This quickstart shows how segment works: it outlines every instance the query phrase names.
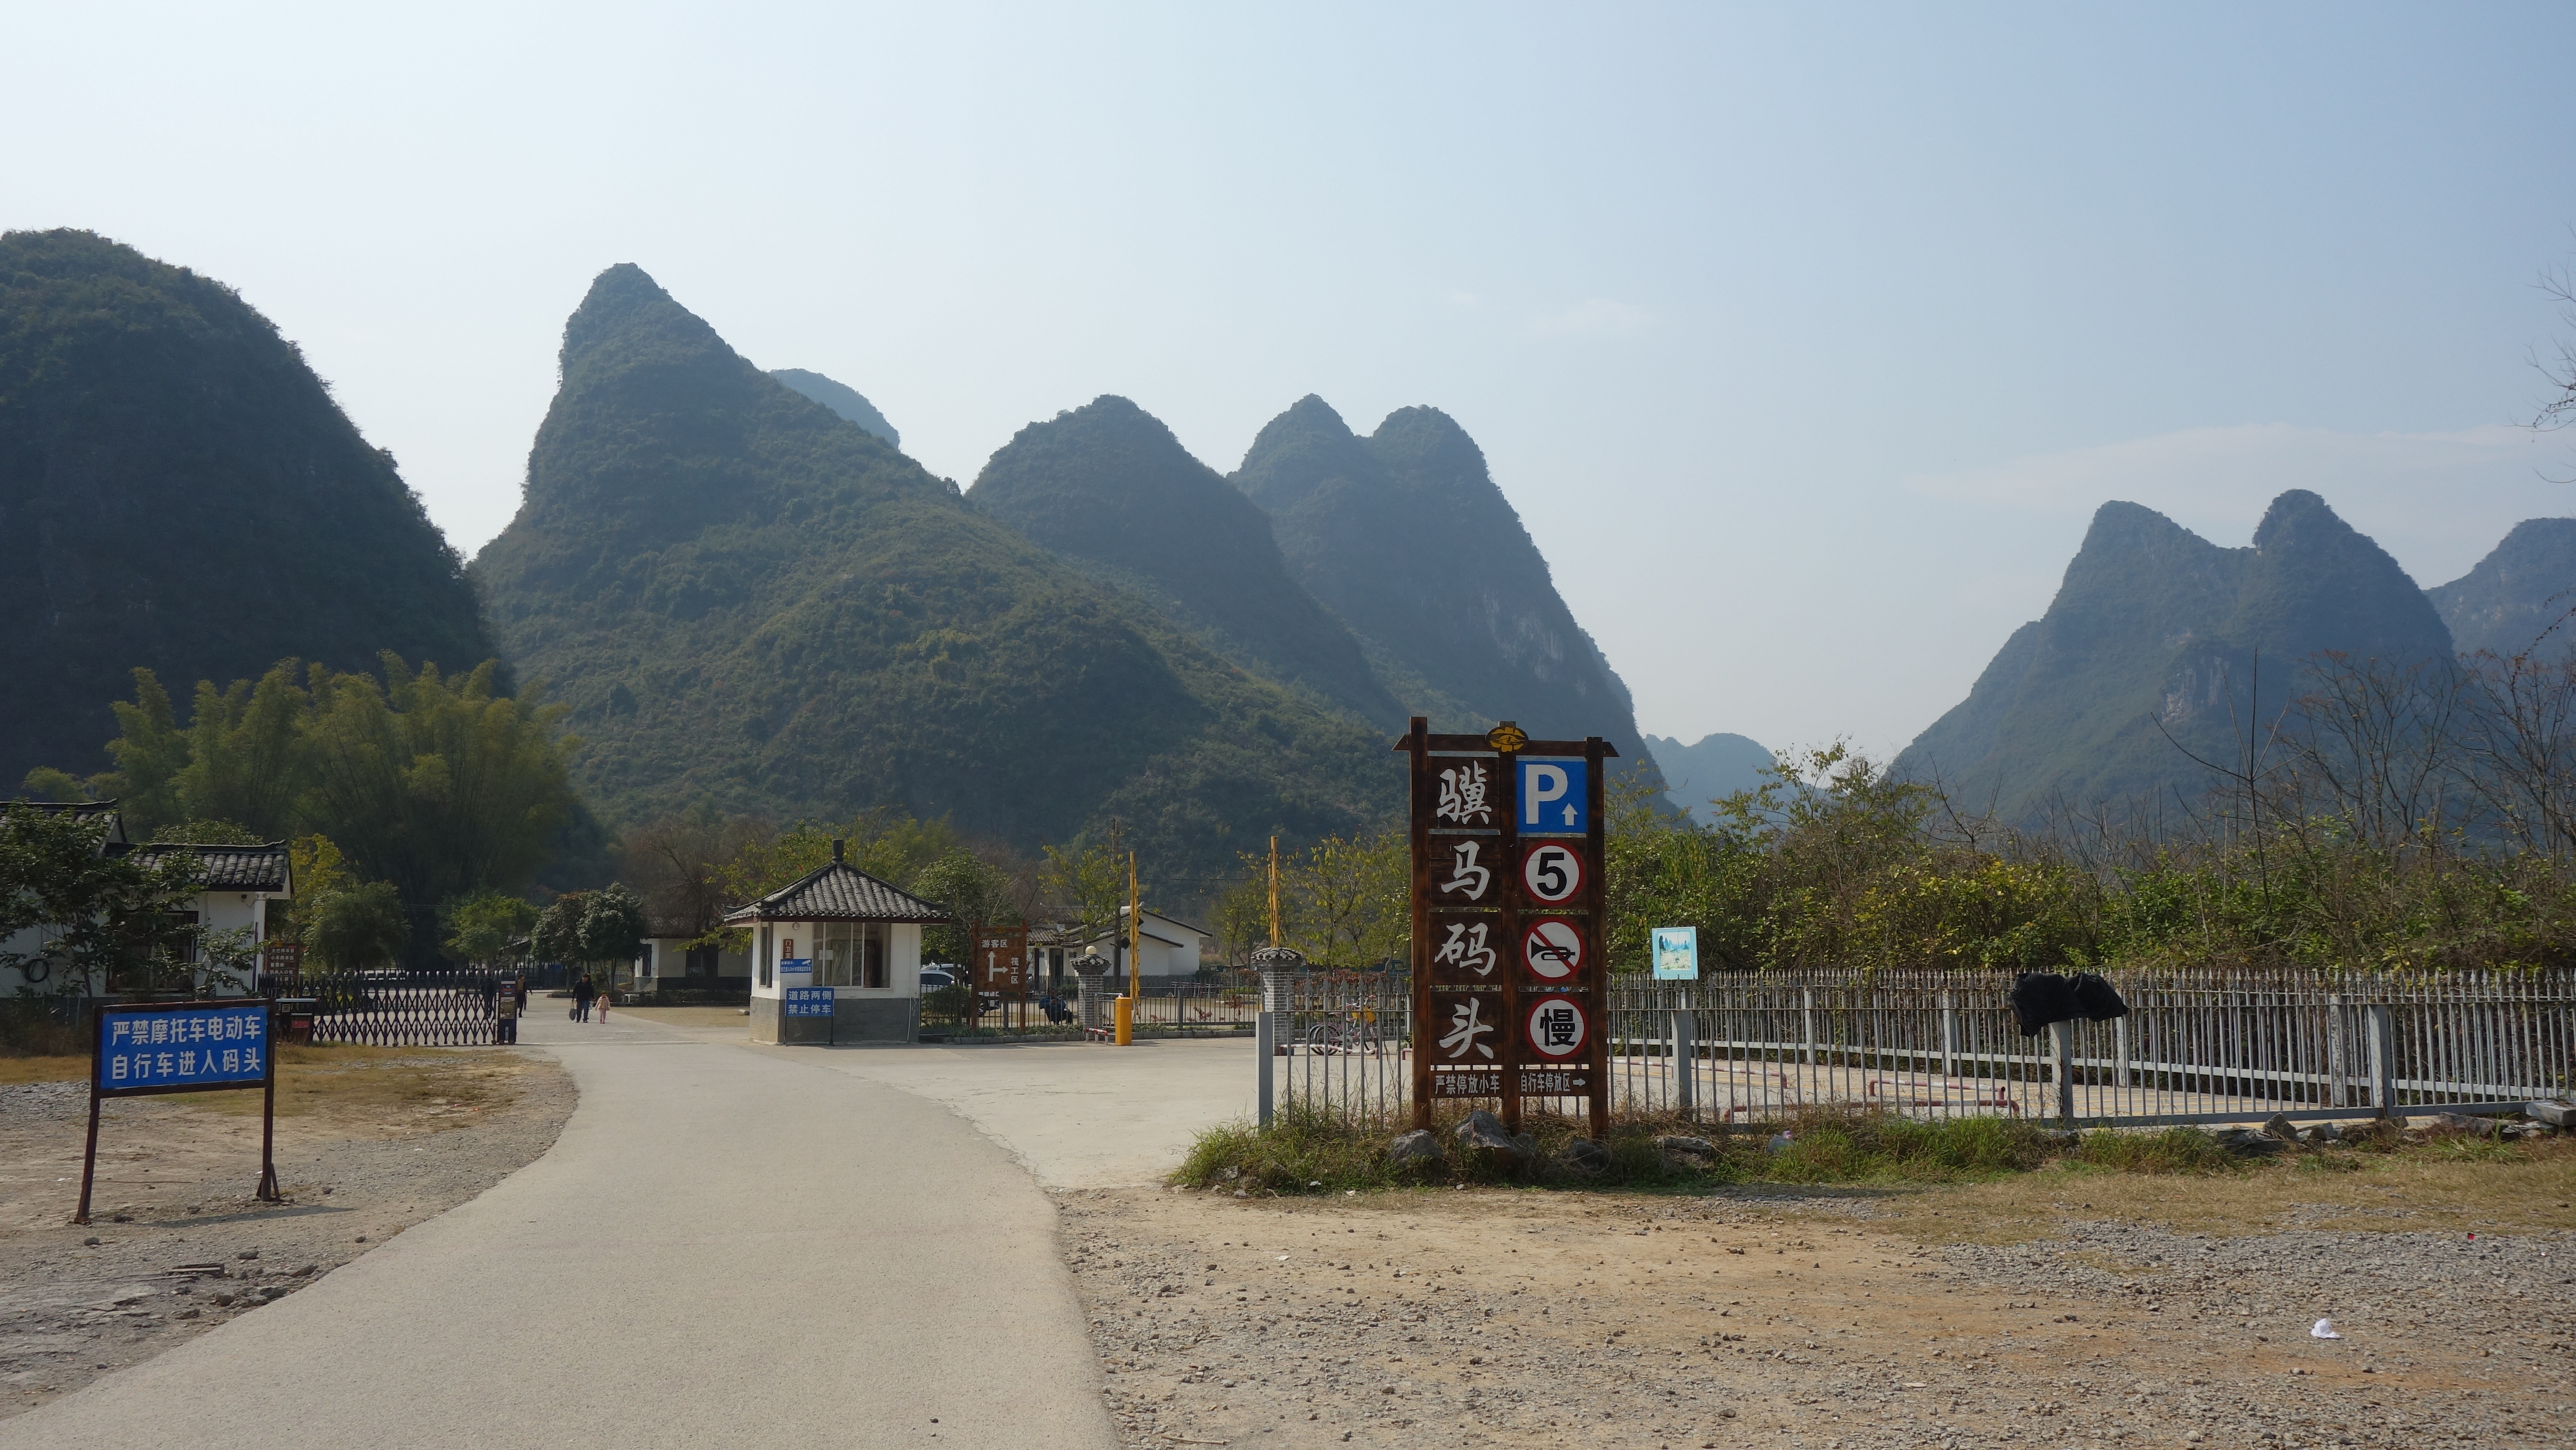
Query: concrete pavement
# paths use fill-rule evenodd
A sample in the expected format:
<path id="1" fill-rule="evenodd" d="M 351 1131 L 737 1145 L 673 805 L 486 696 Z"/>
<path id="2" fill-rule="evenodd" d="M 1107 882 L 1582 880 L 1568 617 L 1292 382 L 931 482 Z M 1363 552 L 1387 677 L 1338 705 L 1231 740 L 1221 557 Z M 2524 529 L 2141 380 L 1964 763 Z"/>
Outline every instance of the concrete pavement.
<path id="1" fill-rule="evenodd" d="M 1021 1156 L 1051 1164 L 1036 1112 L 1013 1108 L 951 1069 L 894 1062 L 924 1051 L 753 1051 L 622 1014 L 607 1025 L 576 1026 L 539 998 L 523 1040 L 558 1052 L 583 1100 L 552 1151 L 473 1201 L 420 1225 L 306 1288 L 150 1361 L 0 1425 L 0 1450 L 255 1446 L 285 1450 L 389 1446 L 556 1447 L 838 1446 L 1113 1447 L 1097 1362 L 1057 1247 L 1051 1202 L 996 1141 L 941 1102 L 892 1084 L 909 1073 L 1038 1146 Z M 1059 1156 L 1075 1171 L 1114 1171 L 1077 1148 Z M 1067 1058 L 1064 1073 L 1103 1071 Z"/>

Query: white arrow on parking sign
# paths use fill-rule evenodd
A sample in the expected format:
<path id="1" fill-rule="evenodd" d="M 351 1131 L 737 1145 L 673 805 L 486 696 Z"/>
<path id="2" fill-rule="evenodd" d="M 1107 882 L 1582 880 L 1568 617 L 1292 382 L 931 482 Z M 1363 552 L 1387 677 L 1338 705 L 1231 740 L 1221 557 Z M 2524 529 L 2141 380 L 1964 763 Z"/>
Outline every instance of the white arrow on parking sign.
<path id="1" fill-rule="evenodd" d="M 1520 801 L 1521 825 L 1524 830 L 1578 832 L 1587 830 L 1587 763 L 1575 758 L 1524 758 L 1520 763 Z"/>

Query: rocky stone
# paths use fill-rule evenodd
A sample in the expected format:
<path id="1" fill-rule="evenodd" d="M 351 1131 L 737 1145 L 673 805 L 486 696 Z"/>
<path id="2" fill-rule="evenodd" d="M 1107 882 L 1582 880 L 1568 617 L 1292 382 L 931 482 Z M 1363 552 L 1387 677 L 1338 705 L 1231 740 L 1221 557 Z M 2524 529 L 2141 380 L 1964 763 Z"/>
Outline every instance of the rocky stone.
<path id="1" fill-rule="evenodd" d="M 1462 1149 L 1485 1154 L 1495 1166 L 1507 1169 L 1519 1167 L 1530 1155 L 1527 1139 L 1517 1139 L 1506 1130 L 1500 1119 L 1489 1111 L 1479 1110 L 1472 1113 L 1454 1129 L 1453 1137 Z"/>
<path id="2" fill-rule="evenodd" d="M 2435 1134 L 2486 1134 L 2493 1128 L 2490 1120 L 2475 1116 L 2445 1112 L 2408 1119 L 2407 1127 Z"/>
<path id="3" fill-rule="evenodd" d="M 2301 1130 L 2284 1114 L 2276 1113 L 2262 1125 L 2262 1132 L 2282 1142 L 2298 1142 Z"/>
<path id="4" fill-rule="evenodd" d="M 2560 1129 L 2576 1125 L 2576 1103 L 2560 1100 L 2538 1100 L 2527 1103 L 2524 1109 L 2525 1115 L 2534 1120 Z"/>
<path id="5" fill-rule="evenodd" d="M 1713 1158 L 1717 1152 L 1716 1145 L 1704 1138 L 1686 1135 L 1668 1134 L 1659 1136 L 1655 1140 L 1657 1148 L 1666 1154 L 1697 1158 Z"/>
<path id="6" fill-rule="evenodd" d="M 2231 1153 L 2241 1156 L 2258 1156 L 2275 1152 L 2282 1146 L 2281 1140 L 2261 1130 L 2241 1127 L 2224 1127 L 2208 1130 L 2208 1136 L 2217 1144 Z"/>
<path id="7" fill-rule="evenodd" d="M 1569 1143 L 1562 1156 L 1562 1160 L 1568 1167 L 1587 1174 L 1597 1174 L 1610 1167 L 1611 1158 L 1607 1148 L 1588 1139 L 1578 1138 Z"/>
<path id="8" fill-rule="evenodd" d="M 1417 1129 L 1398 1136 L 1390 1145 L 1389 1156 L 1392 1166 L 1400 1169 L 1419 1165 L 1432 1166 L 1441 1162 L 1444 1155 L 1436 1135 L 1428 1129 Z"/>

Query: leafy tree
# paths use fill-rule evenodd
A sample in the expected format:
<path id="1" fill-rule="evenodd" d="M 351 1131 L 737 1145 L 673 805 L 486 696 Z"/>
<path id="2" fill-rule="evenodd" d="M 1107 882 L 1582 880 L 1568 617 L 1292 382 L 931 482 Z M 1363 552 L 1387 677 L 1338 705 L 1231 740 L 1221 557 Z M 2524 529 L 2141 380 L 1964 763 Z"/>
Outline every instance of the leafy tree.
<path id="1" fill-rule="evenodd" d="M 911 882 L 931 863 L 964 847 L 954 827 L 945 819 L 924 822 L 897 808 L 882 807 L 859 813 L 840 828 L 808 821 L 781 832 L 745 830 L 731 853 L 714 871 L 716 899 L 735 907 L 783 887 L 830 862 L 832 840 L 844 840 L 847 864 L 889 883 Z M 715 924 L 695 944 L 741 947 L 743 934 Z"/>
<path id="2" fill-rule="evenodd" d="M 495 891 L 482 891 L 464 897 L 442 909 L 442 923 L 447 932 L 443 947 L 452 958 L 486 968 L 507 958 L 511 943 L 532 933 L 540 916 L 535 907 L 522 898 Z"/>
<path id="3" fill-rule="evenodd" d="M 1407 836 L 1391 831 L 1366 838 L 1330 837 L 1283 859 L 1281 886 L 1282 927 L 1286 943 L 1304 954 L 1311 964 L 1351 970 L 1371 969 L 1407 960 L 1410 949 L 1410 857 Z"/>
<path id="4" fill-rule="evenodd" d="M 51 983 L 53 991 L 90 996 L 102 990 L 158 989 L 192 983 L 186 942 L 165 929 L 171 914 L 190 908 L 198 886 L 198 865 L 192 857 L 173 852 L 149 867 L 133 854 L 109 855 L 103 849 L 107 823 L 12 803 L 0 804 L 0 945 L 33 938 L 14 948 L 0 946 L 0 963 L 19 969 L 29 982 Z"/>
<path id="5" fill-rule="evenodd" d="M 370 969 L 391 964 L 399 958 L 410 937 L 410 919 L 397 889 L 391 882 L 378 881 L 344 887 L 318 897 L 301 925 L 306 952 L 328 970 L 341 971 Z"/>
<path id="6" fill-rule="evenodd" d="M 117 799 L 131 829 L 147 831 L 187 815 L 180 797 L 180 782 L 188 764 L 189 739 L 175 722 L 170 697 L 149 668 L 136 668 L 132 672 L 137 694 L 134 703 L 112 702 L 110 707 L 122 731 L 107 747 L 116 768 L 112 775 L 98 782 Z"/>
<path id="7" fill-rule="evenodd" d="M 585 960 L 582 927 L 588 893 L 577 892 L 560 895 L 541 912 L 532 937 L 532 948 L 542 961 L 575 965 Z"/>
<path id="8" fill-rule="evenodd" d="M 971 964 L 974 959 L 970 933 L 980 929 L 1019 924 L 1020 918 L 1010 873 L 960 848 L 945 854 L 918 874 L 910 889 L 914 894 L 944 907 L 957 918 L 957 924 L 925 928 L 923 939 L 925 959 Z"/>
<path id="9" fill-rule="evenodd" d="M 1039 880 L 1048 915 L 1078 942 L 1087 943 L 1116 927 L 1128 898 L 1128 858 L 1117 823 L 1113 821 L 1105 839 L 1080 847 L 1045 846 Z"/>
<path id="10" fill-rule="evenodd" d="M 632 961 L 639 953 L 648 928 L 641 901 L 623 883 L 615 883 L 584 896 L 576 938 L 581 960 L 592 962 Z"/>

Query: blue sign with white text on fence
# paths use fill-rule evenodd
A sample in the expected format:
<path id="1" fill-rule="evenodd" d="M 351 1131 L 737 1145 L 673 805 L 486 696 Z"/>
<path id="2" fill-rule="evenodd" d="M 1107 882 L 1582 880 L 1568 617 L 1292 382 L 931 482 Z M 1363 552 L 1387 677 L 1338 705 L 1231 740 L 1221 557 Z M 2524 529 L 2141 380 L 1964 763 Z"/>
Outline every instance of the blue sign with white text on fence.
<path id="1" fill-rule="evenodd" d="M 102 1094 L 154 1092 L 206 1087 L 253 1086 L 266 1081 L 270 1068 L 270 1006 L 264 999 L 242 1004 L 153 1009 L 100 1008 L 99 1043 L 95 1064 L 95 1089 Z"/>
<path id="2" fill-rule="evenodd" d="M 784 992 L 784 1015 L 788 1017 L 831 1017 L 834 1013 L 834 989 L 827 987 L 785 987 Z"/>
<path id="3" fill-rule="evenodd" d="M 1584 759 L 1573 757 L 1526 757 L 1518 760 L 1519 833 L 1523 835 L 1582 835 L 1588 831 L 1588 765 Z"/>

